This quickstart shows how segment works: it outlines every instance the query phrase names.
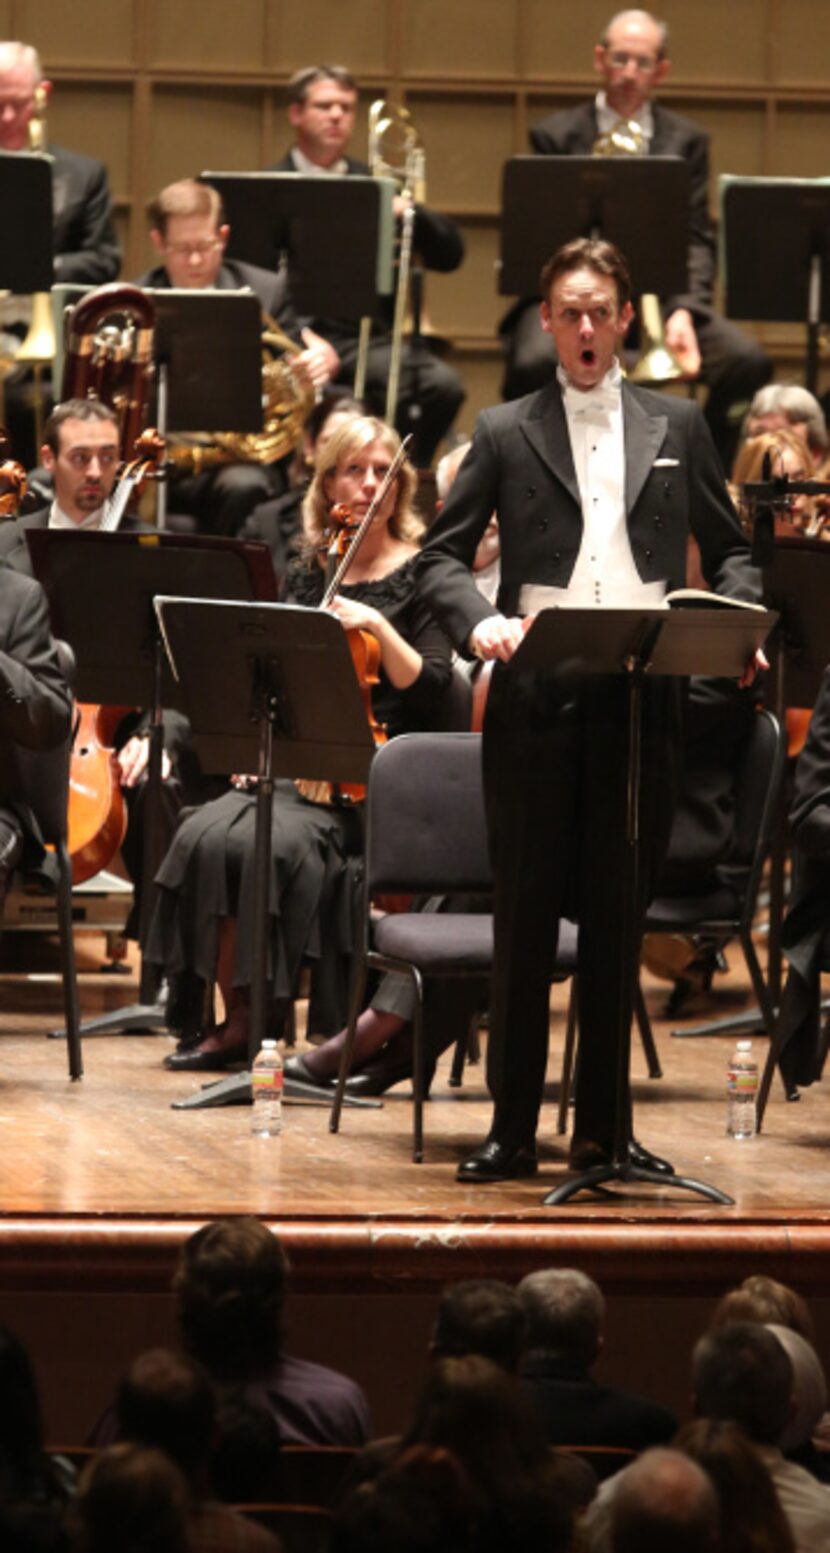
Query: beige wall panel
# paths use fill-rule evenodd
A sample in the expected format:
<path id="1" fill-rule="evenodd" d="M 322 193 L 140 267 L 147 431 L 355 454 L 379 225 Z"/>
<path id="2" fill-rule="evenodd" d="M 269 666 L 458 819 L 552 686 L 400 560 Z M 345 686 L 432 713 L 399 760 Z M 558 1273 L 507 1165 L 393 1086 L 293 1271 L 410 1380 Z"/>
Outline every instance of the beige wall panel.
<path id="1" fill-rule="evenodd" d="M 401 55 L 403 77 L 430 75 L 471 76 L 497 78 L 513 74 L 516 66 L 515 0 L 429 0 L 404 0 Z"/>
<path id="2" fill-rule="evenodd" d="M 133 0 L 83 0 L 82 5 L 72 4 L 67 0 L 17 0 L 13 18 L 18 36 L 38 48 L 48 69 L 57 69 L 63 66 L 78 66 L 107 64 L 130 65 L 133 52 Z"/>
<path id="3" fill-rule="evenodd" d="M 264 0 L 200 0 L 143 0 L 149 11 L 149 55 L 151 64 L 228 70 L 260 70 L 264 68 L 263 52 L 265 31 Z"/>
<path id="4" fill-rule="evenodd" d="M 132 89 L 125 83 L 122 87 L 110 88 L 62 83 L 56 89 L 50 105 L 48 117 L 49 138 L 55 143 L 93 156 L 104 162 L 108 169 L 111 189 L 115 196 L 123 197 L 129 193 L 129 143 Z"/>
<path id="5" fill-rule="evenodd" d="M 525 76 L 579 77 L 592 72 L 593 50 L 603 26 L 616 7 L 607 0 L 582 0 L 577 6 L 570 0 L 524 0 L 523 8 L 526 19 L 525 30 L 525 52 L 519 68 Z"/>
<path id="6" fill-rule="evenodd" d="M 757 175 L 764 171 L 764 115 L 760 105 L 739 105 L 732 107 L 715 104 L 707 105 L 678 103 L 678 109 L 702 125 L 710 134 L 710 202 L 714 210 L 717 203 L 717 180 L 721 174 Z"/>
<path id="7" fill-rule="evenodd" d="M 9 38 L 12 32 L 12 0 L 0 0 L 0 33 L 3 38 Z"/>
<path id="8" fill-rule="evenodd" d="M 472 433 L 476 417 L 483 408 L 499 403 L 501 396 L 500 390 L 503 371 L 503 362 L 499 350 L 492 353 L 469 355 L 462 352 L 454 354 L 451 358 L 452 364 L 460 374 L 467 396 L 452 429 L 461 436 L 469 437 Z"/>
<path id="9" fill-rule="evenodd" d="M 509 304 L 496 294 L 496 279 L 495 262 L 498 256 L 498 234 L 494 227 L 468 224 L 464 229 L 466 256 L 460 269 L 449 275 L 428 272 L 426 278 L 429 312 L 435 327 L 450 338 L 461 334 L 485 337 L 494 335 L 498 319 Z"/>
<path id="10" fill-rule="evenodd" d="M 670 26 L 670 51 L 673 71 L 679 80 L 739 83 L 764 81 L 766 73 L 766 35 L 768 4 L 766 0 L 698 0 L 665 0 L 656 10 Z M 789 29 L 790 21 L 788 13 L 783 31 Z M 787 9 L 792 0 L 786 0 Z"/>
<path id="11" fill-rule="evenodd" d="M 322 60 L 344 63 L 360 78 L 361 73 L 383 74 L 387 67 L 387 7 L 383 0 L 299 0 L 270 0 L 276 16 L 271 33 L 275 55 L 268 63 L 283 74 Z"/>
<path id="12" fill-rule="evenodd" d="M 823 108 L 802 109 L 781 105 L 776 116 L 776 133 L 771 173 L 779 176 L 796 177 L 826 177 L 830 172 L 830 103 Z"/>
<path id="13" fill-rule="evenodd" d="M 153 192 L 175 179 L 196 175 L 203 170 L 253 170 L 260 166 L 259 133 L 260 105 L 258 92 L 204 88 L 174 90 L 160 89 L 155 93 L 151 113 L 151 140 L 148 159 L 148 187 Z"/>
<path id="14" fill-rule="evenodd" d="M 550 115 L 566 108 L 572 107 L 578 103 L 587 99 L 590 94 L 586 92 L 585 97 L 578 97 L 571 95 L 555 94 L 540 96 L 528 94 L 527 103 L 527 119 L 528 131 L 536 124 Z M 523 154 L 531 149 L 529 139 L 527 144 L 515 147 L 515 154 Z"/>
<path id="15" fill-rule="evenodd" d="M 786 25 L 781 27 L 778 36 L 778 68 L 776 78 L 781 83 L 810 83 L 826 89 L 828 82 L 828 59 L 830 55 L 830 7 L 825 0 L 786 0 Z"/>
<path id="16" fill-rule="evenodd" d="M 429 202 L 440 207 L 498 208 L 500 201 L 500 181 L 502 164 L 513 152 L 513 107 L 507 100 L 462 99 L 419 97 L 409 93 L 407 102 L 425 146 Z"/>

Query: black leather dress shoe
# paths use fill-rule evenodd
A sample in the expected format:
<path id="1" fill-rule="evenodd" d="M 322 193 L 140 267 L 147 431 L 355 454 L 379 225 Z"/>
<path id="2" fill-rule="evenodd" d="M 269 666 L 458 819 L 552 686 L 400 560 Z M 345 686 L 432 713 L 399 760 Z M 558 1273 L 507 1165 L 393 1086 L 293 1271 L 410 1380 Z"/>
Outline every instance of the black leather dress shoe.
<path id="1" fill-rule="evenodd" d="M 224 1071 L 237 1065 L 247 1065 L 248 1057 L 247 1044 L 225 1049 L 214 1048 L 206 1050 L 199 1048 L 173 1052 L 164 1058 L 163 1065 L 168 1071 L 181 1072 L 205 1072 Z"/>
<path id="2" fill-rule="evenodd" d="M 460 1182 L 470 1184 L 497 1182 L 505 1180 L 526 1178 L 536 1175 L 538 1167 L 537 1157 L 533 1148 L 525 1146 L 508 1147 L 495 1140 L 487 1140 L 457 1167 L 457 1178 Z"/>
<path id="3" fill-rule="evenodd" d="M 612 1153 L 601 1145 L 591 1140 L 572 1140 L 569 1153 L 569 1166 L 573 1171 L 582 1172 L 611 1165 Z M 674 1167 L 670 1162 L 651 1153 L 635 1139 L 631 1139 L 628 1148 L 628 1156 L 630 1163 L 641 1168 L 648 1169 L 658 1174 L 669 1176 L 674 1174 Z"/>

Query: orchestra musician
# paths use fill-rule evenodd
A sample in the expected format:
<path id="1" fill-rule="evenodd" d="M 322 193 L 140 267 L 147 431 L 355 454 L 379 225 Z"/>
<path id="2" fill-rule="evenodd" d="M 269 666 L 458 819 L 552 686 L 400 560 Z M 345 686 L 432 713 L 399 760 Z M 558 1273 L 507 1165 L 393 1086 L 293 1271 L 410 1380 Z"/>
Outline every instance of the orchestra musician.
<path id="1" fill-rule="evenodd" d="M 339 65 L 320 64 L 299 70 L 288 83 L 289 117 L 294 136 L 293 144 L 271 170 L 326 176 L 370 175 L 369 165 L 347 154 L 355 124 L 358 89 L 352 73 Z M 411 456 L 417 467 L 429 467 L 437 447 L 450 428 L 466 396 L 458 373 L 421 343 L 403 346 L 396 425 L 402 435 L 412 432 Z M 414 217 L 414 247 L 426 268 L 449 273 L 459 267 L 464 255 L 463 237 L 454 221 L 417 202 Z M 390 314 L 374 321 L 368 356 L 364 396 L 372 413 L 383 414 L 391 355 Z M 358 351 L 358 327 L 333 317 L 314 321 L 314 327 L 334 345 L 341 360 L 336 381 L 352 388 Z M 403 196 L 395 196 L 395 215 L 401 217 Z"/>
<path id="2" fill-rule="evenodd" d="M 687 533 L 695 533 L 706 577 L 716 591 L 751 600 L 761 591 L 701 413 L 693 403 L 635 388 L 622 380 L 617 356 L 632 314 L 629 277 L 623 256 L 607 242 L 578 239 L 558 251 L 545 265 L 540 282 L 542 327 L 557 349 L 559 364 L 551 383 L 528 398 L 483 411 L 450 494 L 425 543 L 418 569 L 422 593 L 460 652 L 496 660 L 483 729 L 483 766 L 494 875 L 495 954 L 487 1078 L 496 1105 L 490 1135 L 459 1168 L 459 1179 L 470 1184 L 533 1175 L 537 1169 L 536 1135 L 547 1060 L 549 974 L 560 916 L 579 921 L 580 1038 L 571 1165 L 578 1170 L 609 1162 L 613 1152 L 618 1094 L 616 1052 L 608 1034 L 618 1028 L 618 988 L 626 986 L 629 1023 L 637 963 L 625 959 L 620 891 L 625 874 L 624 798 L 627 763 L 627 692 L 621 677 L 504 671 L 536 610 L 554 604 L 586 607 L 652 605 L 685 580 Z M 649 887 L 668 840 L 679 745 L 677 693 L 671 681 L 645 684 L 642 739 L 641 896 L 635 907 L 640 928 Z M 471 569 L 475 550 L 495 510 L 502 548 L 498 613 L 475 587 Z M 631 1159 L 670 1172 L 672 1167 L 631 1140 Z"/>
<path id="3" fill-rule="evenodd" d="M 171 287 L 198 290 L 234 290 L 247 287 L 256 294 L 264 314 L 274 319 L 289 336 L 303 347 L 292 360 L 291 372 L 320 391 L 338 370 L 339 359 L 333 347 L 312 329 L 300 327 L 287 295 L 283 276 L 224 256 L 231 228 L 224 221 L 221 197 L 213 188 L 188 178 L 166 186 L 150 204 L 151 240 L 161 262 L 138 278 L 138 286 L 155 289 Z M 234 463 L 192 474 L 175 473 L 171 481 L 170 501 L 172 510 L 194 516 L 201 531 L 235 536 L 256 505 L 284 492 L 286 481 L 282 464 Z"/>
<path id="4" fill-rule="evenodd" d="M 15 746 L 41 750 L 52 749 L 68 737 L 72 713 L 72 698 L 63 676 L 51 634 L 46 599 L 38 582 L 3 567 L 0 571 L 0 919 L 10 875 L 16 866 L 38 867 L 45 855 L 36 819 L 28 805 L 15 765 Z"/>
<path id="5" fill-rule="evenodd" d="M 158 899 L 145 956 L 165 970 L 173 991 L 167 1021 L 181 1032 L 180 1049 L 166 1059 L 166 1067 L 179 1071 L 221 1069 L 246 1057 L 251 977 L 255 800 L 245 779 L 238 787 L 184 819 L 157 876 Z M 311 1029 L 331 1035 L 345 1020 L 353 938 L 351 915 L 353 877 L 348 863 L 362 852 L 361 808 L 356 803 L 315 801 L 302 795 L 292 782 L 275 783 L 272 822 L 272 859 L 268 974 L 273 1002 L 283 1007 L 293 997 L 302 958 L 312 961 Z M 372 693 L 372 712 L 390 735 L 431 725 L 437 713 L 451 673 L 449 644 L 414 587 L 417 543 L 424 528 L 412 505 L 418 476 L 406 459 L 378 509 L 373 523 L 331 607 L 347 630 L 359 629 L 375 637 L 380 649 L 380 681 Z M 331 531 L 331 507 L 344 502 L 357 522 L 365 516 L 400 445 L 396 432 L 372 417 L 353 417 L 317 452 L 316 471 L 304 505 L 305 550 L 287 570 L 285 599 L 311 607 L 321 604 L 325 581 L 321 548 Z M 204 993 L 217 979 L 227 1012 L 223 1024 L 203 1026 Z"/>
<path id="6" fill-rule="evenodd" d="M 709 137 L 700 126 L 653 100 L 653 94 L 670 72 L 667 25 L 644 10 L 624 10 L 613 16 L 594 49 L 593 67 L 603 80 L 595 100 L 550 115 L 532 128 L 530 137 L 534 153 L 546 155 L 589 155 L 600 137 L 611 134 L 616 126 L 634 121 L 645 141 L 646 154 L 683 156 L 690 167 L 688 293 L 663 299 L 666 345 L 677 357 L 690 379 L 698 378 L 709 387 L 705 415 L 725 470 L 730 470 L 742 420 L 753 394 L 771 376 L 771 366 L 760 346 L 714 310 L 715 245 L 709 213 Z M 503 396 L 513 399 L 543 385 L 551 373 L 549 346 L 538 326 L 538 305 L 527 301 L 505 321 L 505 343 L 509 354 Z"/>

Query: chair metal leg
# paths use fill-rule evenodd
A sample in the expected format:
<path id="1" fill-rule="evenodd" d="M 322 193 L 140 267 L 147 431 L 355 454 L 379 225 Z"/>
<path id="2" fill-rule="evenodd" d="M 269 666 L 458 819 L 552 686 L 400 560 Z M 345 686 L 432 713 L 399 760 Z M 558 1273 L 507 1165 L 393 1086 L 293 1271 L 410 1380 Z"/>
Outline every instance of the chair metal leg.
<path id="1" fill-rule="evenodd" d="M 415 1006 L 412 1023 L 413 1039 L 413 1162 L 421 1163 L 423 1159 L 423 1112 L 424 1086 L 423 998 L 423 986 L 422 977 L 416 967 L 412 966 L 411 973 L 415 995 Z"/>
<path id="2" fill-rule="evenodd" d="M 771 1037 L 775 1028 L 776 1012 L 768 985 L 763 975 L 754 945 L 749 931 L 741 931 L 740 941 L 764 1024 L 766 1034 Z"/>
<path id="3" fill-rule="evenodd" d="M 475 1062 L 480 1060 L 480 1049 L 478 1037 L 478 1014 L 473 1014 L 466 1030 L 459 1036 L 455 1046 L 451 1070 L 448 1083 L 451 1088 L 458 1088 L 462 1087 L 464 1066 L 467 1061 Z"/>
<path id="4" fill-rule="evenodd" d="M 60 843 L 56 848 L 58 867 L 58 890 L 57 895 L 60 953 L 69 1071 L 71 1080 L 79 1080 L 83 1074 L 83 1066 L 80 1028 L 81 1024 L 74 950 L 71 865 L 65 843 Z"/>
<path id="5" fill-rule="evenodd" d="M 367 977 L 367 967 L 363 959 L 356 973 L 346 1037 L 341 1057 L 338 1079 L 329 1120 L 329 1130 L 336 1133 L 339 1129 L 339 1124 L 345 1093 L 345 1086 L 351 1067 L 358 1018 L 361 1010 Z"/>
<path id="6" fill-rule="evenodd" d="M 577 979 L 572 977 L 567 1016 L 566 1036 L 560 1084 L 560 1095 L 557 1122 L 557 1132 L 563 1136 L 567 1130 L 567 1119 L 573 1075 L 578 1014 L 577 993 Z"/>
<path id="7" fill-rule="evenodd" d="M 654 1040 L 653 1031 L 642 991 L 642 987 L 638 978 L 635 985 L 634 1000 L 634 1011 L 648 1068 L 649 1078 L 654 1079 L 662 1078 L 663 1074 Z"/>

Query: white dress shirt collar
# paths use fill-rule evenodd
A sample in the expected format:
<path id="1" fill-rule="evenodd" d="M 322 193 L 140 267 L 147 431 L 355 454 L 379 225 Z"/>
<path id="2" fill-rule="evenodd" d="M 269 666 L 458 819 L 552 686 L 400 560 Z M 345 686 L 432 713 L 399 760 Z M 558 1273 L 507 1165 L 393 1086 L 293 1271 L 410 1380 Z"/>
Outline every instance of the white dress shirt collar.
<path id="1" fill-rule="evenodd" d="M 330 166 L 325 167 L 313 162 L 295 145 L 291 150 L 291 156 L 297 172 L 307 176 L 317 176 L 346 175 L 348 171 L 348 161 L 344 156 Z"/>
<path id="2" fill-rule="evenodd" d="M 595 101 L 595 106 L 598 132 L 601 136 L 609 134 L 618 123 L 624 122 L 616 111 L 608 105 L 606 92 L 598 91 Z M 648 149 L 654 134 L 654 122 L 652 108 L 650 102 L 644 102 L 636 117 L 636 121 L 643 135 Z"/>
<path id="3" fill-rule="evenodd" d="M 61 509 L 57 501 L 53 500 L 50 510 L 48 525 L 49 529 L 93 530 L 98 529 L 101 523 L 104 509 L 100 508 L 89 514 L 79 523 Z"/>

